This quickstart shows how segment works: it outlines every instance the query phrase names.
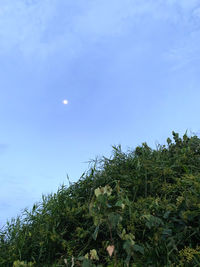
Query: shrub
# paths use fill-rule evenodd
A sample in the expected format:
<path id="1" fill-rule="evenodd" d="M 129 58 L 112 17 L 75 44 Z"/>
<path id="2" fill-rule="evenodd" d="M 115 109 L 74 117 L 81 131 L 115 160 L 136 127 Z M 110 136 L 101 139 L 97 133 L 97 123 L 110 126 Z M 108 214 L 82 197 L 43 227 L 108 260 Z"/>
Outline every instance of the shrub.
<path id="1" fill-rule="evenodd" d="M 113 147 L 113 157 L 93 161 L 91 167 L 78 181 L 68 187 L 64 185 L 60 187 L 56 194 L 51 194 L 43 197 L 41 202 L 35 203 L 31 211 L 25 210 L 21 216 L 11 220 L 0 232 L 0 266 L 45 266 L 114 266 L 132 266 L 136 267 L 147 266 L 169 267 L 176 266 L 200 266 L 200 232 L 199 228 L 200 222 L 200 139 L 196 136 L 188 137 L 186 133 L 181 139 L 177 133 L 172 132 L 173 136 L 173 142 L 169 137 L 166 145 L 158 145 L 156 149 L 152 149 L 145 143 L 126 153 L 122 152 L 121 147 Z"/>

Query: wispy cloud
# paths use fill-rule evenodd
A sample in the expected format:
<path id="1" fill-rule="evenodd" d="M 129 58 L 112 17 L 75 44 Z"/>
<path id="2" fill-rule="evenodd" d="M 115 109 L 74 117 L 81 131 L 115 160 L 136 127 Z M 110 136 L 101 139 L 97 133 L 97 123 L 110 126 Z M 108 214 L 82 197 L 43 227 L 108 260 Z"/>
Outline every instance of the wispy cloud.
<path id="1" fill-rule="evenodd" d="M 174 67 L 171 69 L 175 70 L 178 70 L 187 66 L 192 66 L 190 65 L 196 66 L 196 64 L 199 64 L 200 56 L 200 31 L 195 31 L 188 34 L 188 38 L 183 38 L 181 43 L 180 44 L 175 46 L 172 50 L 170 50 L 166 56 L 168 60 L 175 62 Z M 195 65 L 192 64 L 196 63 L 195 64 Z"/>
<path id="2" fill-rule="evenodd" d="M 55 1 L 51 1 L 50 6 L 48 0 L 40 1 L 22 1 L 5 1 L 1 2 L 0 7 L 0 41 L 1 49 L 5 52 L 11 49 L 18 49 L 26 53 L 30 53 L 35 50 L 39 48 L 42 50 L 42 45 L 40 42 L 41 37 L 50 20 L 53 15 L 55 7 Z"/>
<path id="3" fill-rule="evenodd" d="M 169 21 L 173 23 L 181 24 L 189 30 L 199 24 L 199 15 L 198 0 L 184 0 L 180 1 L 176 0 L 137 0 L 133 1 L 127 0 L 123 0 L 81 1 L 82 0 L 74 1 L 61 2 L 54 0 L 33 1 L 21 0 L 17 1 L 5 0 L 0 2 L 0 43 L 1 53 L 9 52 L 12 49 L 16 49 L 25 55 L 36 55 L 46 57 L 57 51 L 61 50 L 70 56 L 77 53 L 83 49 L 85 41 L 97 42 L 103 38 L 110 38 L 121 35 L 128 31 L 132 32 L 134 29 L 134 25 L 136 25 L 146 18 L 154 20 Z"/>

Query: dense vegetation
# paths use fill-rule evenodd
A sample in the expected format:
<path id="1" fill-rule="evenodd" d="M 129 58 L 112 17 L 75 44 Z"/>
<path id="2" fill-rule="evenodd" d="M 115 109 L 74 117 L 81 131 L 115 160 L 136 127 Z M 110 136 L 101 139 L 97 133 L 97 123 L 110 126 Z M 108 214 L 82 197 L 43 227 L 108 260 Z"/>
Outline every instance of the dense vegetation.
<path id="1" fill-rule="evenodd" d="M 120 146 L 113 148 L 113 156 L 109 159 L 104 157 L 99 160 L 95 160 L 88 172 L 81 177 L 79 181 L 67 187 L 63 186 L 54 194 L 43 196 L 42 201 L 34 205 L 31 211 L 25 210 L 21 216 L 10 221 L 0 232 L 0 266 L 34 266 L 38 267 L 53 266 L 128 266 L 141 267 L 150 266 L 154 267 L 175 266 L 200 266 L 200 140 L 196 135 L 189 137 L 186 133 L 181 139 L 178 134 L 173 132 L 173 142 L 169 137 L 166 145 L 158 145 L 156 149 L 151 149 L 145 142 L 140 146 L 136 147 L 134 151 L 122 152 Z"/>

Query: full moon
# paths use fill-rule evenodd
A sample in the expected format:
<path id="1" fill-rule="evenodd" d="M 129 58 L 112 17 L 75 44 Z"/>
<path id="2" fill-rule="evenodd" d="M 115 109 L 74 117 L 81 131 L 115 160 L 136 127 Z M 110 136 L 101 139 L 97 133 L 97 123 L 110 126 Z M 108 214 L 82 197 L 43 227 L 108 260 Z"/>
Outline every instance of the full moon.
<path id="1" fill-rule="evenodd" d="M 69 104 L 68 103 L 68 99 L 67 101 L 66 99 L 61 102 L 65 105 Z"/>

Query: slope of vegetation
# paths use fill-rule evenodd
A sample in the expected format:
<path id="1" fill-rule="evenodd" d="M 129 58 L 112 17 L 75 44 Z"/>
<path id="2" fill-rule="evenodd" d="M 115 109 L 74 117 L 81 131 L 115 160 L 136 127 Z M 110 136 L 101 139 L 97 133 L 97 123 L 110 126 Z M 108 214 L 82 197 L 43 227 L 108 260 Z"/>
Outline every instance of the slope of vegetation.
<path id="1" fill-rule="evenodd" d="M 113 148 L 113 156 L 109 159 L 104 157 L 100 160 L 94 162 L 89 171 L 81 177 L 79 181 L 67 187 L 63 186 L 54 194 L 43 196 L 42 201 L 33 205 L 32 211 L 24 210 L 23 215 L 10 221 L 0 232 L 0 266 L 4 267 L 34 266 L 38 267 L 53 266 L 114 266 L 154 267 L 175 266 L 200 266 L 200 139 L 196 136 L 188 137 L 186 133 L 181 139 L 177 133 L 172 132 L 173 136 L 173 142 L 169 137 L 166 145 L 158 145 L 156 149 L 151 149 L 145 142 L 140 146 L 136 147 L 134 151 L 122 152 L 120 146 Z"/>

